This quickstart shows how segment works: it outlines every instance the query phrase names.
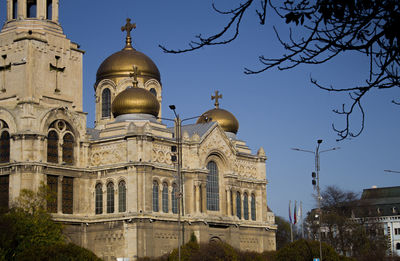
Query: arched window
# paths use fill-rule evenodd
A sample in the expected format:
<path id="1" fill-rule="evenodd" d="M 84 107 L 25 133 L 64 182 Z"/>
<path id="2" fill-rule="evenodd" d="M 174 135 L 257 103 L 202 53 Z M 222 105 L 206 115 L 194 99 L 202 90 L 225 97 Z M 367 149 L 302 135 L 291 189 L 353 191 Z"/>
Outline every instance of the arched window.
<path id="1" fill-rule="evenodd" d="M 242 214 L 241 211 L 241 196 L 240 192 L 237 192 L 236 195 L 236 214 L 239 219 L 241 219 Z"/>
<path id="2" fill-rule="evenodd" d="M 159 210 L 159 198 L 158 200 L 159 192 L 159 185 L 157 181 L 153 181 L 153 210 L 154 212 L 158 212 Z"/>
<path id="3" fill-rule="evenodd" d="M 33 18 L 37 17 L 37 0 L 27 0 L 27 17 L 29 18 Z"/>
<path id="4" fill-rule="evenodd" d="M 18 0 L 13 0 L 13 3 L 12 16 L 13 19 L 17 19 L 18 15 Z"/>
<path id="5" fill-rule="evenodd" d="M 9 131 L 4 131 L 1 133 L 0 140 L 0 161 L 1 163 L 5 163 L 10 161 L 10 136 L 8 132 Z"/>
<path id="6" fill-rule="evenodd" d="M 63 138 L 63 148 L 62 146 L 63 151 L 62 158 L 64 163 L 72 165 L 74 162 L 74 138 L 71 133 L 66 133 Z"/>
<path id="7" fill-rule="evenodd" d="M 95 213 L 98 214 L 102 214 L 103 212 L 103 197 L 102 188 L 102 184 L 98 183 L 95 188 Z"/>
<path id="8" fill-rule="evenodd" d="M 107 118 L 111 116 L 111 94 L 110 89 L 106 88 L 102 91 L 102 116 L 103 118 Z"/>
<path id="9" fill-rule="evenodd" d="M 58 163 L 58 135 L 56 131 L 51 131 L 48 133 L 47 146 L 47 162 L 52 163 Z"/>
<path id="10" fill-rule="evenodd" d="M 218 173 L 218 169 L 217 165 L 214 161 L 210 161 L 207 165 L 207 170 L 208 168 L 209 172 L 207 176 L 207 187 L 206 185 L 207 191 L 206 197 L 207 201 L 207 210 L 218 211 L 219 209 L 219 188 Z"/>
<path id="11" fill-rule="evenodd" d="M 114 184 L 111 182 L 110 181 L 107 185 L 107 213 L 114 213 Z"/>
<path id="12" fill-rule="evenodd" d="M 178 197 L 177 193 L 178 193 L 177 185 L 174 183 L 172 186 L 171 198 L 172 200 L 172 213 L 177 214 L 178 212 Z"/>
<path id="13" fill-rule="evenodd" d="M 46 3 L 47 10 L 47 14 L 46 12 L 47 18 L 48 20 L 52 20 L 52 15 L 53 1 L 51 0 L 47 0 L 47 5 Z"/>
<path id="14" fill-rule="evenodd" d="M 118 192 L 119 212 L 125 212 L 126 210 L 126 186 L 125 181 L 120 181 L 118 187 Z"/>
<path id="15" fill-rule="evenodd" d="M 168 185 L 167 183 L 163 183 L 162 198 L 162 210 L 164 213 L 168 213 Z"/>
<path id="16" fill-rule="evenodd" d="M 151 88 L 150 90 L 150 94 L 151 93 L 155 96 L 157 97 L 157 90 L 156 92 L 155 88 Z"/>
<path id="17" fill-rule="evenodd" d="M 251 218 L 252 220 L 256 220 L 256 199 L 254 194 L 252 194 L 251 197 Z"/>
<path id="18" fill-rule="evenodd" d="M 249 219 L 249 213 L 248 198 L 248 194 L 246 193 L 244 193 L 243 204 L 244 219 L 247 220 Z"/>

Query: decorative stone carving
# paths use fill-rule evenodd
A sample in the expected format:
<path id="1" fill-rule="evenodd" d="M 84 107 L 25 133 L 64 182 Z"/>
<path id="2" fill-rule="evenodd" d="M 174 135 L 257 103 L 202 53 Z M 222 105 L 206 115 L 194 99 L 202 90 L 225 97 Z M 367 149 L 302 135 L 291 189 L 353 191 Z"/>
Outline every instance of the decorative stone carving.
<path id="1" fill-rule="evenodd" d="M 99 166 L 100 164 L 105 165 L 125 162 L 126 156 L 126 145 L 123 143 L 116 143 L 118 144 L 114 144 L 102 146 L 98 146 L 91 148 L 90 164 L 93 166 Z"/>
<path id="2" fill-rule="evenodd" d="M 170 146 L 168 146 L 160 144 L 153 144 L 152 156 L 152 160 L 153 162 L 162 163 L 170 165 L 172 164 L 171 157 Z"/>

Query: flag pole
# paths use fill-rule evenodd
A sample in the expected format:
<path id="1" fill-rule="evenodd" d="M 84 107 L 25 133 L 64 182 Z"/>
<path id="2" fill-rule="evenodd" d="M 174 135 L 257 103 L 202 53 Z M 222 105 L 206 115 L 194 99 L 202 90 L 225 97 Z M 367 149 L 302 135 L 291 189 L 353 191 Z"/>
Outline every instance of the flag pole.
<path id="1" fill-rule="evenodd" d="M 289 200 L 289 216 L 290 230 L 291 238 L 291 242 L 293 242 L 293 236 L 292 225 L 291 210 L 291 200 Z"/>

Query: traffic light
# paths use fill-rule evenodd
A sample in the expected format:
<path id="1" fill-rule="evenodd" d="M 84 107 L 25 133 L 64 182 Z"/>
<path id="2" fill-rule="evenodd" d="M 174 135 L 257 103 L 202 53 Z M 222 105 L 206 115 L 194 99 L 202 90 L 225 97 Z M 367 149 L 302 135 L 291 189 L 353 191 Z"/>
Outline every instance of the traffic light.
<path id="1" fill-rule="evenodd" d="M 171 160 L 172 162 L 176 162 L 177 160 L 177 154 L 176 156 L 177 152 L 177 146 L 173 145 L 171 147 Z"/>
<path id="2" fill-rule="evenodd" d="M 312 185 L 315 186 L 316 186 L 316 182 L 317 184 L 316 179 L 316 173 L 314 172 L 312 172 Z"/>

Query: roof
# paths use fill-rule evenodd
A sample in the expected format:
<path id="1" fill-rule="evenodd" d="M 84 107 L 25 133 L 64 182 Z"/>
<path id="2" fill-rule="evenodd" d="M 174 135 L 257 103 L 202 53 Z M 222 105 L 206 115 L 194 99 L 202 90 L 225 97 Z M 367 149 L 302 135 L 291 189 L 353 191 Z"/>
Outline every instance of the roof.
<path id="1" fill-rule="evenodd" d="M 400 186 L 395 187 L 376 188 L 368 189 L 364 189 L 360 200 L 358 205 L 359 207 L 359 212 L 358 216 L 362 215 L 363 216 L 388 216 L 399 215 L 400 205 Z"/>
<path id="2" fill-rule="evenodd" d="M 201 138 L 202 137 L 216 124 L 218 124 L 215 122 L 206 122 L 208 123 L 192 124 L 182 126 L 182 134 L 185 132 L 187 132 L 191 138 L 194 134 L 198 134 Z M 170 127 L 169 129 L 173 131 L 174 129 L 174 127 Z"/>

